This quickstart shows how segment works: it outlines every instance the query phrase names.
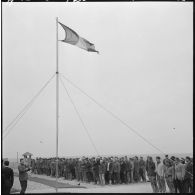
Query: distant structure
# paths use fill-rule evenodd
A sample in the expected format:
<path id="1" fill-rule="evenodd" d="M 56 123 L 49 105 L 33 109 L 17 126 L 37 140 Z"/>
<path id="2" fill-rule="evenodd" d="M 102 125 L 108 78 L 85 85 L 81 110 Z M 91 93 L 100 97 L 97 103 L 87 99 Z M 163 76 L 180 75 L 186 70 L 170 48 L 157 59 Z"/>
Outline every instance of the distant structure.
<path id="1" fill-rule="evenodd" d="M 25 152 L 22 156 L 24 156 L 24 164 L 29 167 L 31 166 L 31 163 L 32 159 L 31 158 L 33 154 L 29 152 Z"/>

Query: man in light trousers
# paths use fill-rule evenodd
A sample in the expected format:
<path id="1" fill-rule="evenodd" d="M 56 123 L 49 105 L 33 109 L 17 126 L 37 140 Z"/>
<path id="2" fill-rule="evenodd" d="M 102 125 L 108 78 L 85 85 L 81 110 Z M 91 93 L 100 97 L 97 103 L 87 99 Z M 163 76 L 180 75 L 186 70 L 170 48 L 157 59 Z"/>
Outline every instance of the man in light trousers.
<path id="1" fill-rule="evenodd" d="M 166 192 L 165 175 L 165 165 L 164 165 L 162 161 L 161 163 L 161 159 L 158 155 L 156 158 L 156 166 L 157 180 L 159 192 L 164 193 Z"/>

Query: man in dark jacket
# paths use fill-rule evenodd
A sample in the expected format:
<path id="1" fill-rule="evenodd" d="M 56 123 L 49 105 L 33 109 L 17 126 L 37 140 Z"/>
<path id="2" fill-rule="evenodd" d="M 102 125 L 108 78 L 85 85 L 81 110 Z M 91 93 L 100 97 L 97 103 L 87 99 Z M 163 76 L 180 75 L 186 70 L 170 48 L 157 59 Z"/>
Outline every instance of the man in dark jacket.
<path id="1" fill-rule="evenodd" d="M 97 184 L 99 183 L 99 170 L 100 160 L 97 158 L 93 164 L 94 181 L 96 185 Z"/>
<path id="2" fill-rule="evenodd" d="M 147 174 L 149 179 L 151 183 L 152 188 L 154 193 L 158 193 L 158 188 L 156 178 L 156 174 L 155 169 L 156 171 L 155 163 L 153 161 L 152 157 L 148 157 L 146 168 Z"/>
<path id="3" fill-rule="evenodd" d="M 121 166 L 120 172 L 121 182 L 122 183 L 127 183 L 127 163 L 124 159 L 123 157 L 121 160 L 120 166 Z"/>
<path id="4" fill-rule="evenodd" d="M 128 158 L 126 162 L 127 166 L 127 183 L 131 183 L 131 172 L 132 166 L 130 157 L 128 161 Z"/>
<path id="5" fill-rule="evenodd" d="M 20 194 L 24 194 L 26 190 L 27 187 L 28 173 L 26 172 L 30 171 L 30 168 L 29 168 L 25 166 L 24 161 L 23 159 L 20 159 L 20 163 L 18 167 L 19 173 L 19 179 L 21 187 L 21 191 Z"/>
<path id="6" fill-rule="evenodd" d="M 112 180 L 113 168 L 113 164 L 111 158 L 109 158 L 108 160 L 107 158 L 106 165 L 106 171 L 105 178 L 106 184 L 112 184 Z"/>
<path id="7" fill-rule="evenodd" d="M 120 182 L 120 167 L 121 169 L 120 164 L 118 158 L 115 158 L 113 165 L 113 170 L 114 184 L 119 184 Z"/>
<path id="8" fill-rule="evenodd" d="M 14 180 L 14 176 L 13 171 L 9 166 L 9 161 L 5 161 L 4 164 L 4 166 L 2 170 L 2 175 L 3 183 L 2 190 L 3 194 L 10 194 L 10 191 L 13 185 Z"/>
<path id="9" fill-rule="evenodd" d="M 146 164 L 144 160 L 143 161 L 143 157 L 140 157 L 139 164 L 139 172 L 140 180 L 141 182 L 141 178 L 143 182 L 146 182 L 145 169 L 146 171 Z"/>
<path id="10" fill-rule="evenodd" d="M 139 181 L 139 161 L 137 160 L 139 160 L 137 156 L 135 156 L 134 159 L 134 175 L 133 173 L 134 177 L 134 181 L 137 182 Z"/>

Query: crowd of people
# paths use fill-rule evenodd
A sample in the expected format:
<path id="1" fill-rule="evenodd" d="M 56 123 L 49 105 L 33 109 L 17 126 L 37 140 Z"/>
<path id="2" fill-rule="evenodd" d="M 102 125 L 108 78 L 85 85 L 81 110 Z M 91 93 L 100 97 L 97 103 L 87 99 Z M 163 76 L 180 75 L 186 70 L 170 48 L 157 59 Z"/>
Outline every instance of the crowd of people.
<path id="1" fill-rule="evenodd" d="M 192 193 L 193 189 L 193 159 L 189 157 L 184 158 L 177 158 L 173 156 L 170 159 L 167 154 L 163 160 L 158 155 L 155 160 L 149 155 L 145 161 L 142 156 L 139 158 L 136 156 L 132 158 L 128 158 L 127 156 L 121 157 L 98 157 L 66 158 L 37 158 L 31 160 L 31 167 L 32 173 L 37 174 L 43 174 L 54 177 L 56 176 L 56 162 L 58 165 L 57 169 L 58 171 L 57 177 L 63 177 L 67 180 L 73 180 L 75 179 L 79 182 L 92 182 L 95 184 L 105 185 L 120 184 L 127 184 L 141 182 L 145 182 L 150 181 L 152 189 L 154 193 L 160 192 L 164 193 L 168 191 L 172 193 Z M 167 183 L 168 189 L 165 188 Z"/>

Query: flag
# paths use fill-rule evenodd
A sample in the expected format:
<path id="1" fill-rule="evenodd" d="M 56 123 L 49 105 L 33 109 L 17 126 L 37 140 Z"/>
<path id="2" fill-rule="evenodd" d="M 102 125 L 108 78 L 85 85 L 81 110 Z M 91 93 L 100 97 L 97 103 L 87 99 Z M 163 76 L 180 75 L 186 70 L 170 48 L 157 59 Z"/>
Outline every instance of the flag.
<path id="1" fill-rule="evenodd" d="M 69 43 L 70 44 L 75 45 L 80 48 L 81 48 L 90 52 L 95 52 L 99 53 L 99 52 L 95 50 L 95 47 L 93 43 L 91 43 L 87 40 L 81 37 L 74 31 L 68 27 L 63 24 L 59 22 L 59 23 L 65 31 L 66 35 L 64 40 L 60 40 L 63 42 Z"/>

